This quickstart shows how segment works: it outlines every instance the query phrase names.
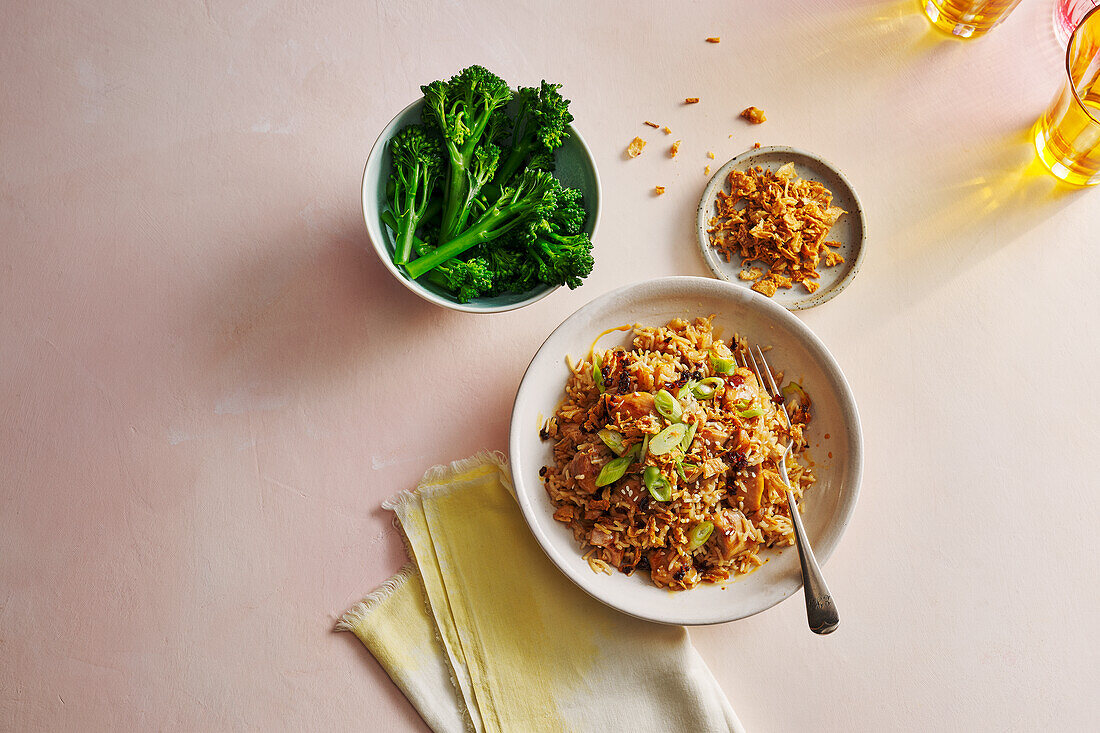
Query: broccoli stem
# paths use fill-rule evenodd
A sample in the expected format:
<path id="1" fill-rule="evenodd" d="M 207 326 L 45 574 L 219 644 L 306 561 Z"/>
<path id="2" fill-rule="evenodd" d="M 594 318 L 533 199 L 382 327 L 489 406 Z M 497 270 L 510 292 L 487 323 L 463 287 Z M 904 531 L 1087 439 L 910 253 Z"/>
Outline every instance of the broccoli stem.
<path id="1" fill-rule="evenodd" d="M 416 222 L 418 218 L 413 207 L 413 195 L 409 193 L 406 197 L 407 201 L 406 210 L 410 212 L 409 216 L 403 219 L 400 227 L 396 231 L 394 262 L 398 265 L 404 265 L 409 261 L 412 251 L 412 237 Z"/>
<path id="2" fill-rule="evenodd" d="M 500 185 L 505 185 L 512 177 L 515 173 L 519 171 L 528 156 L 534 149 L 534 144 L 529 142 L 521 142 L 513 148 L 507 158 L 498 169 L 494 181 L 499 182 Z"/>
<path id="3" fill-rule="evenodd" d="M 439 246 L 429 254 L 418 258 L 406 265 L 406 270 L 413 279 L 417 279 L 447 260 L 461 254 L 475 245 L 498 237 L 522 221 L 522 214 L 531 208 L 530 202 L 522 201 L 487 211 L 478 222 L 458 236 Z"/>
<path id="4" fill-rule="evenodd" d="M 447 143 L 450 158 L 449 173 L 444 192 L 444 200 L 443 213 L 440 231 L 441 240 L 449 239 L 453 234 L 456 228 L 459 215 L 467 196 L 466 187 L 467 182 L 466 169 L 468 163 L 464 161 L 462 154 L 453 143 Z"/>
<path id="5" fill-rule="evenodd" d="M 447 146 L 450 163 L 449 174 L 444 194 L 445 200 L 442 223 L 440 231 L 440 241 L 446 241 L 454 237 L 463 229 L 468 218 L 468 206 L 477 193 L 471 191 L 471 168 L 473 164 L 477 147 L 492 117 L 493 110 L 483 111 L 460 147 L 448 141 Z"/>
<path id="6" fill-rule="evenodd" d="M 442 209 L 442 200 L 437 197 L 433 197 L 428 203 L 420 219 L 419 225 L 423 225 L 439 215 Z"/>
<path id="7" fill-rule="evenodd" d="M 427 281 L 447 292 L 455 295 L 455 291 L 450 285 L 446 278 L 440 273 L 433 269 L 424 277 Z M 424 253 L 430 252 L 433 248 L 427 243 L 414 235 L 410 237 L 410 242 L 417 252 Z M 387 210 L 381 214 L 380 219 L 387 226 L 397 232 L 397 222 L 391 211 Z"/>

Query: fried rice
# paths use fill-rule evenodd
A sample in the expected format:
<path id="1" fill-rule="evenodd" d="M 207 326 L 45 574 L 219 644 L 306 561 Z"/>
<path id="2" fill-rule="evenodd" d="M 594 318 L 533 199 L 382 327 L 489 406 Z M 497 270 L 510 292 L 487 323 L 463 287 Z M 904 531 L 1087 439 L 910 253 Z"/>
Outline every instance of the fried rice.
<path id="1" fill-rule="evenodd" d="M 815 480 L 806 458 L 803 431 L 810 418 L 810 401 L 798 384 L 784 386 L 790 423 L 750 369 L 737 367 L 734 352 L 747 346 L 736 336 L 727 343 L 715 334 L 710 316 L 690 322 L 676 318 L 663 327 L 634 326 L 631 347 L 596 351 L 570 368 L 565 401 L 542 427 L 542 438 L 553 441 L 554 464 L 540 470 L 556 519 L 569 526 L 592 570 L 611 573 L 612 567 L 628 575 L 647 570 L 654 585 L 675 590 L 689 589 L 703 582 L 721 582 L 761 566 L 764 549 L 794 544 L 794 532 L 777 463 L 789 443 L 793 443 L 785 461 L 792 489 L 797 499 Z"/>

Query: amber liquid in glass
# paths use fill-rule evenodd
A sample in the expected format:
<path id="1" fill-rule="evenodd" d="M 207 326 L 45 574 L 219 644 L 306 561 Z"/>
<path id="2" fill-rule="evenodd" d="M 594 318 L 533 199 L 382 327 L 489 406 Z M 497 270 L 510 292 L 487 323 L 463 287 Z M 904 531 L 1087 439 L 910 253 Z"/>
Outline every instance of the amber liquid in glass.
<path id="1" fill-rule="evenodd" d="M 1096 8 L 1084 19 L 1071 38 L 1067 54 L 1067 80 L 1057 97 L 1038 122 L 1035 143 L 1039 157 L 1055 176 L 1073 185 L 1091 185 L 1100 183 L 1100 8 Z"/>
<path id="2" fill-rule="evenodd" d="M 987 0 L 983 1 L 965 0 L 921 0 L 921 5 L 925 13 L 936 27 L 959 38 L 974 38 L 985 34 L 1000 22 L 1019 4 L 1020 0 Z"/>
<path id="3" fill-rule="evenodd" d="M 1040 120 L 1036 140 L 1036 147 L 1040 157 L 1054 175 L 1069 183 L 1076 185 L 1089 185 L 1100 183 L 1100 89 L 1092 92 L 1082 99 L 1083 104 L 1078 103 L 1068 85 L 1062 91 L 1051 108 L 1046 111 Z"/>

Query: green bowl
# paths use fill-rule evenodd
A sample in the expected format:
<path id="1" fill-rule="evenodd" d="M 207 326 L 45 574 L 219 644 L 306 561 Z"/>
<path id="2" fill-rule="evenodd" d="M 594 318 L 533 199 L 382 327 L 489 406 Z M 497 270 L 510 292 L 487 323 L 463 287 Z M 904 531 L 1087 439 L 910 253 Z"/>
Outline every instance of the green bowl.
<path id="1" fill-rule="evenodd" d="M 559 286 L 546 285 L 521 293 L 512 293 L 491 297 L 480 297 L 461 304 L 450 294 L 429 283 L 415 281 L 393 263 L 394 243 L 392 233 L 379 217 L 388 207 L 385 191 L 391 168 L 390 140 L 402 127 L 421 122 L 422 97 L 409 105 L 391 120 L 379 136 L 367 158 L 362 185 L 362 199 L 364 218 L 372 245 L 383 264 L 400 283 L 425 300 L 453 310 L 476 313 L 492 313 L 513 310 L 540 300 Z M 555 153 L 555 177 L 565 186 L 580 189 L 588 215 L 584 229 L 594 239 L 600 213 L 601 183 L 592 155 L 586 143 L 575 127 L 570 126 L 568 139 Z"/>

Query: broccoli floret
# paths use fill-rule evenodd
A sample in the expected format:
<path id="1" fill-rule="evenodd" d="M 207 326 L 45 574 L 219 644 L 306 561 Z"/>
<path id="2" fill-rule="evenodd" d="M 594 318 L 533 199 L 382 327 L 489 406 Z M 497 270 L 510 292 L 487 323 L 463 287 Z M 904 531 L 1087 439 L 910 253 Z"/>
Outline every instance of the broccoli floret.
<path id="1" fill-rule="evenodd" d="M 470 251 L 472 256 L 485 261 L 493 274 L 493 287 L 486 295 L 500 295 L 506 293 L 523 293 L 539 285 L 537 265 L 523 246 L 516 246 L 504 241 L 511 237 L 505 237 L 486 245 L 478 246 Z"/>
<path id="2" fill-rule="evenodd" d="M 568 188 L 562 188 L 558 195 L 557 204 L 549 218 L 550 222 L 558 227 L 567 234 L 576 234 L 580 232 L 587 216 L 587 212 L 583 206 L 582 194 L 578 189 Z"/>
<path id="3" fill-rule="evenodd" d="M 390 146 L 393 159 L 393 168 L 387 188 L 390 198 L 392 211 L 396 220 L 394 262 L 400 265 L 408 262 L 412 252 L 412 240 L 417 227 L 427 208 L 442 168 L 441 146 L 437 135 L 429 128 L 415 124 L 402 130 L 392 139 Z"/>
<path id="4" fill-rule="evenodd" d="M 473 258 L 467 261 L 456 259 L 449 260 L 436 267 L 431 273 L 432 281 L 455 294 L 458 301 L 463 303 L 487 293 L 493 289 L 494 274 L 487 262 L 478 258 Z"/>
<path id="5" fill-rule="evenodd" d="M 567 233 L 548 219 L 542 219 L 527 225 L 524 231 L 524 239 L 531 257 L 536 259 L 539 279 L 545 283 L 557 285 L 567 285 L 571 290 L 579 287 L 583 279 L 591 273 L 594 263 L 592 255 L 592 244 L 586 232 Z"/>
<path id="6" fill-rule="evenodd" d="M 543 81 L 539 87 L 520 87 L 515 94 L 518 105 L 511 142 L 498 171 L 496 182 L 501 185 L 506 184 L 516 172 L 524 167 L 545 170 L 553 170 L 553 153 L 568 136 L 568 125 L 574 120 L 568 110 L 569 100 L 564 99 L 558 90 L 561 86 Z"/>
<path id="7" fill-rule="evenodd" d="M 447 81 L 436 81 L 421 87 L 425 97 L 425 105 L 421 116 L 425 123 L 437 127 L 441 132 L 448 161 L 448 170 L 445 180 L 441 239 L 450 239 L 460 231 L 459 223 L 465 208 L 471 200 L 468 194 L 476 151 L 482 142 L 493 142 L 505 121 L 505 115 L 502 108 L 511 100 L 513 93 L 504 80 L 480 66 L 469 66 Z"/>
<path id="8" fill-rule="evenodd" d="M 439 246 L 433 251 L 410 262 L 406 267 L 408 273 L 413 279 L 417 279 L 450 258 L 458 256 L 472 247 L 501 238 L 510 231 L 531 221 L 548 217 L 553 213 L 562 190 L 559 183 L 547 172 L 526 170 L 510 185 L 502 189 L 498 197 L 491 201 L 485 201 L 485 209 L 465 231 Z"/>

